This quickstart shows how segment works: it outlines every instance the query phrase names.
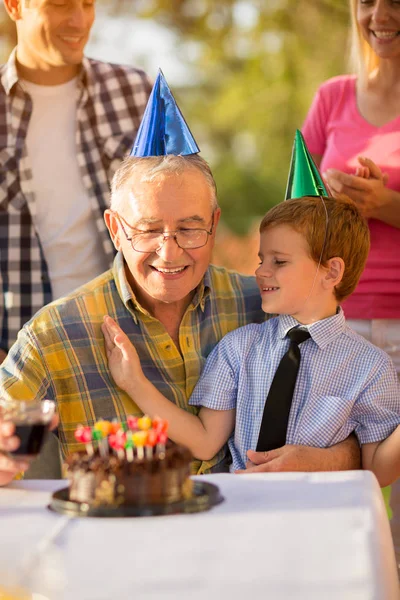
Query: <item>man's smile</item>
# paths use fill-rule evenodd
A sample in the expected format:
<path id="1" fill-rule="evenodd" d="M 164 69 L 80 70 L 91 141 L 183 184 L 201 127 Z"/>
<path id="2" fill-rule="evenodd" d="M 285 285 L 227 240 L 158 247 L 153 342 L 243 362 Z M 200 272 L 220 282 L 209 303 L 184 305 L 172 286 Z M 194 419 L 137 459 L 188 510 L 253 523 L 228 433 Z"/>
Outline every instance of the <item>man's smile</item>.
<path id="1" fill-rule="evenodd" d="M 181 266 L 177 267 L 162 267 L 153 265 L 149 265 L 153 270 L 164 275 L 176 275 L 181 273 L 187 269 L 188 265 Z"/>

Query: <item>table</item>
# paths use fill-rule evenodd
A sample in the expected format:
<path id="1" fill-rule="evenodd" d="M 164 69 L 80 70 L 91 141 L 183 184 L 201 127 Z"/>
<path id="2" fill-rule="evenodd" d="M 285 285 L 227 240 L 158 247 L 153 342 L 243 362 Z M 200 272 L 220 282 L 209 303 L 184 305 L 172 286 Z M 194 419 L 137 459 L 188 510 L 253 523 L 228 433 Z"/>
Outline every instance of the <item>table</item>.
<path id="1" fill-rule="evenodd" d="M 370 472 L 354 471 L 329 473 L 293 473 L 242 475 L 221 474 L 206 476 L 202 479 L 218 485 L 226 501 L 202 514 L 120 519 L 72 519 L 46 510 L 51 492 L 66 485 L 63 481 L 17 481 L 0 490 L 0 571 L 20 573 L 24 567 L 32 587 L 55 600 L 161 599 L 166 600 L 258 600 L 393 600 L 398 598 L 398 582 L 390 530 L 380 490 L 374 476 Z"/>

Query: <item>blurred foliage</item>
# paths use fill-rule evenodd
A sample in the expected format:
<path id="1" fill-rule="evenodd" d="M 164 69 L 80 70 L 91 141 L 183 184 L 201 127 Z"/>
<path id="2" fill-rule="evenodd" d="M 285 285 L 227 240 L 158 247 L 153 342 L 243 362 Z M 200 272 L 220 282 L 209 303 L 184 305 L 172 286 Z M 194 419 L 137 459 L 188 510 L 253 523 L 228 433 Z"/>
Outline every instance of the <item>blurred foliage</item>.
<path id="1" fill-rule="evenodd" d="M 135 0 L 135 9 L 141 16 L 156 20 L 179 34 L 178 54 L 190 67 L 191 77 L 184 89 L 173 89 L 202 151 L 202 155 L 211 163 L 219 190 L 219 197 L 225 223 L 239 233 L 247 232 L 252 222 L 284 197 L 295 129 L 300 128 L 318 85 L 328 77 L 345 72 L 346 66 L 349 20 L 347 0 L 226 0 Z M 119 9 L 125 11 L 132 0 L 119 0 Z"/>
<path id="2" fill-rule="evenodd" d="M 348 0 L 217 0 L 96 0 L 106 6 L 110 14 L 154 20 L 177 34 L 176 52 L 191 74 L 185 85 L 173 90 L 205 158 L 210 162 L 219 188 L 219 197 L 225 223 L 239 233 L 245 233 L 256 218 L 265 213 L 269 207 L 283 199 L 295 129 L 300 128 L 317 86 L 328 77 L 345 72 L 346 68 L 348 29 Z M 0 37 L 7 35 L 7 42 L 12 40 L 11 28 L 5 26 L 0 14 Z"/>

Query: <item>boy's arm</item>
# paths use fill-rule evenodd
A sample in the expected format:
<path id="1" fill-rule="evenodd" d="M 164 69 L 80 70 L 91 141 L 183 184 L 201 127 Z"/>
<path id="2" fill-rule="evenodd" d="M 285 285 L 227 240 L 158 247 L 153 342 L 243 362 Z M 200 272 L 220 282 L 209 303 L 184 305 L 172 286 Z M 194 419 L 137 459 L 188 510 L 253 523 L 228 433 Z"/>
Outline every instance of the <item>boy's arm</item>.
<path id="1" fill-rule="evenodd" d="M 117 385 L 133 398 L 142 411 L 151 417 L 158 416 L 169 421 L 168 435 L 172 440 L 189 448 L 194 456 L 201 460 L 211 460 L 227 441 L 234 428 L 235 418 L 235 409 L 217 411 L 202 407 L 198 417 L 178 407 L 162 395 L 148 379 L 144 376 L 136 350 L 128 338 L 119 327 L 114 320 L 107 316 L 102 326 L 107 356 L 111 373 Z"/>
<path id="2" fill-rule="evenodd" d="M 350 415 L 350 419 L 354 424 L 356 433 L 362 448 L 362 464 L 364 469 L 368 469 L 373 471 L 382 487 L 389 485 L 400 476 L 400 385 L 394 365 L 387 354 L 377 350 L 377 354 L 370 369 L 367 384 L 356 400 Z"/>
<path id="3" fill-rule="evenodd" d="M 362 458 L 363 468 L 373 471 L 376 476 L 381 487 L 384 487 L 394 482 L 400 475 L 400 424 L 388 438 L 381 442 L 364 444 L 362 447 Z"/>
<path id="4" fill-rule="evenodd" d="M 355 435 L 351 434 L 347 439 L 335 445 L 328 448 L 319 448 L 297 445 L 286 445 L 278 449 L 267 452 L 257 452 L 250 450 L 248 452 L 249 461 L 245 471 L 240 471 L 243 473 L 260 472 L 311 471 L 329 471 L 361 469 L 360 450 L 358 441 Z"/>

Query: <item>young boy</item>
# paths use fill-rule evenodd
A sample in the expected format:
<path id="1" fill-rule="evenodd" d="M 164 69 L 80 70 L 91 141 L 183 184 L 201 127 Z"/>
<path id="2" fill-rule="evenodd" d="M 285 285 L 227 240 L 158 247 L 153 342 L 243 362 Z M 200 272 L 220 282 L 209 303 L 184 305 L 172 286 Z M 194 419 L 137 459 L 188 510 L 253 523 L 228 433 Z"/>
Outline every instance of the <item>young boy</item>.
<path id="1" fill-rule="evenodd" d="M 266 398 L 280 360 L 290 346 L 286 333 L 296 325 L 307 329 L 312 336 L 300 345 L 301 361 L 289 416 L 286 443 L 322 447 L 327 447 L 342 441 L 354 430 L 362 447 L 363 466 L 374 471 L 382 485 L 387 485 L 400 474 L 400 403 L 400 390 L 394 367 L 387 355 L 350 329 L 346 324 L 340 304 L 354 289 L 362 272 L 369 250 L 368 227 L 353 203 L 318 197 L 305 197 L 280 203 L 267 213 L 260 226 L 260 263 L 256 275 L 262 298 L 262 307 L 266 313 L 279 315 L 261 324 L 248 325 L 226 335 L 210 355 L 189 404 L 201 407 L 198 417 L 179 408 L 162 396 L 144 376 L 136 352 L 127 337 L 109 317 L 105 317 L 103 328 L 110 368 L 116 383 L 131 396 L 144 413 L 168 419 L 171 439 L 188 447 L 195 457 L 204 460 L 212 458 L 228 439 L 233 462 L 230 470 L 245 469 L 248 451 L 256 448 Z"/>

